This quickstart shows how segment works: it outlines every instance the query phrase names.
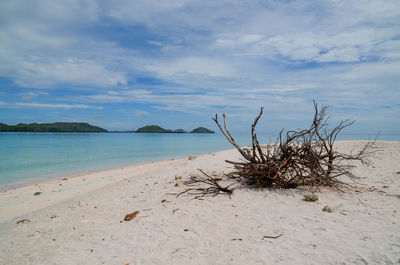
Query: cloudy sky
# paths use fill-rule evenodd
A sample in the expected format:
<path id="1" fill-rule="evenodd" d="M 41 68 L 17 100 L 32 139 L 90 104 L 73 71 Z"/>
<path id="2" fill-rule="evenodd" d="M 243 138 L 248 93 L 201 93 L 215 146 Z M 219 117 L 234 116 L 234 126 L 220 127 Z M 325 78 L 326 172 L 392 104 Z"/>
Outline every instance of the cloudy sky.
<path id="1" fill-rule="evenodd" d="M 232 128 L 237 131 L 246 130 L 262 105 L 266 109 L 259 130 L 276 131 L 282 127 L 295 129 L 306 125 L 313 114 L 312 99 L 330 106 L 332 121 L 349 118 L 358 120 L 350 131 L 357 133 L 400 133 L 400 5 L 398 0 L 313 1 L 223 0 L 62 0 L 1 0 L 0 5 L 0 122 L 11 124 L 22 122 L 84 121 L 110 129 L 134 129 L 149 124 L 157 124 L 170 129 L 183 128 L 188 130 L 198 126 L 215 127 L 210 118 L 216 113 L 227 113 Z"/>

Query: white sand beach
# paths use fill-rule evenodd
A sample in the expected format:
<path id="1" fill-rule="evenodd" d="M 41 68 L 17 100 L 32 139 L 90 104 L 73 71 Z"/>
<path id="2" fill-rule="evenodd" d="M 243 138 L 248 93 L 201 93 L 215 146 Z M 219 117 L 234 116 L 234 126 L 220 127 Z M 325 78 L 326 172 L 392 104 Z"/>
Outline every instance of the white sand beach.
<path id="1" fill-rule="evenodd" d="M 237 188 L 230 199 L 227 195 L 197 199 L 190 195 L 183 195 L 177 198 L 176 194 L 185 190 L 182 181 L 198 173 L 198 167 L 210 173 L 224 174 L 233 168 L 223 160 L 238 160 L 240 156 L 235 149 L 194 157 L 157 162 L 68 177 L 6 191 L 0 193 L 0 264 L 241 264 L 400 264 L 400 142 L 376 142 L 380 150 L 375 154 L 373 167 L 358 165 L 354 172 L 359 178 L 357 183 L 348 182 L 356 187 L 343 191 L 324 188 L 316 193 L 320 199 L 315 202 L 302 201 L 303 195 L 310 192 L 302 189 L 280 190 L 253 190 L 246 188 Z M 347 152 L 359 146 L 362 142 L 352 141 L 341 141 L 336 143 L 340 150 Z M 125 215 L 139 210 L 138 216 L 130 221 L 124 221 Z M 321 211 L 325 205 L 331 207 L 333 212 Z"/>

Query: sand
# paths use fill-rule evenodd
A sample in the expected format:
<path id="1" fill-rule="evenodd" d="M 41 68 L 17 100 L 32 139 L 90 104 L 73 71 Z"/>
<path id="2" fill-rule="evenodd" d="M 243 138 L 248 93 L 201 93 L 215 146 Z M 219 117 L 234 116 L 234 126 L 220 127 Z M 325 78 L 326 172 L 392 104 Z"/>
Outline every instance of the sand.
<path id="1" fill-rule="evenodd" d="M 0 193 L 0 264 L 207 264 L 400 264 L 400 142 L 377 142 L 381 150 L 376 153 L 372 168 L 358 165 L 354 172 L 360 178 L 353 189 L 343 192 L 324 188 L 318 194 L 318 202 L 303 202 L 303 195 L 310 192 L 301 189 L 283 190 L 252 190 L 241 188 L 235 190 L 232 197 L 221 195 L 198 200 L 189 195 L 176 198 L 175 194 L 185 189 L 181 182 L 198 173 L 197 168 L 220 174 L 232 170 L 224 159 L 240 159 L 237 150 L 230 150 L 196 157 L 164 161 L 63 178 Z M 348 151 L 362 143 L 345 141 L 336 143 L 341 151 Z M 132 220 L 123 222 L 125 215 L 136 211 L 140 213 Z M 321 211 L 325 205 L 332 208 L 333 212 Z M 263 236 L 280 236 L 274 239 Z"/>

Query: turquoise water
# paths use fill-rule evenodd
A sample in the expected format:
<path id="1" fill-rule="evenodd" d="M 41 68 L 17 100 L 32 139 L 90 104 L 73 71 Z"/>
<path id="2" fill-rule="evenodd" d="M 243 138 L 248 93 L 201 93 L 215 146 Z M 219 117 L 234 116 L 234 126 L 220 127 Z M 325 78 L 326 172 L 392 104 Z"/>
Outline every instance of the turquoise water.
<path id="1" fill-rule="evenodd" d="M 0 133 L 0 185 L 9 183 L 59 177 L 74 174 L 117 167 L 132 164 L 204 154 L 231 148 L 230 144 L 220 134 L 145 134 L 123 133 Z"/>
<path id="2" fill-rule="evenodd" d="M 233 148 L 221 134 L 145 134 L 123 133 L 16 133 L 0 133 L 0 185 L 14 183 L 54 178 L 74 174 L 112 168 L 126 165 L 181 157 L 198 155 Z M 343 135 L 339 139 L 349 140 L 356 139 L 372 139 L 372 135 Z M 250 138 L 246 135 L 237 135 L 236 139 L 239 145 L 246 145 L 250 143 Z M 381 135 L 379 140 L 400 140 L 400 135 Z M 275 138 L 266 136 L 264 143 Z"/>

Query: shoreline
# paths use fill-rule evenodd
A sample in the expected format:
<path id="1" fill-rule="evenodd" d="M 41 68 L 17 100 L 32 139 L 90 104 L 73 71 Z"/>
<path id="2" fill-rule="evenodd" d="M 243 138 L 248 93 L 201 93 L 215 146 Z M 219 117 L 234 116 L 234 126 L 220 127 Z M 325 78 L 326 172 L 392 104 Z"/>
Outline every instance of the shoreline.
<path id="1" fill-rule="evenodd" d="M 0 224 L 7 220 L 9 220 L 23 214 L 36 211 L 67 199 L 71 198 L 76 194 L 86 193 L 98 189 L 117 183 L 127 178 L 126 173 L 137 170 L 146 170 L 151 167 L 173 166 L 199 157 L 212 156 L 216 155 L 218 153 L 231 152 L 236 152 L 236 149 L 228 149 L 211 153 L 202 154 L 197 156 L 187 156 L 134 164 L 106 169 L 92 171 L 58 177 L 44 180 L 37 179 L 13 188 L 2 189 L 3 185 L 0 188 L 0 212 L 2 213 L 0 216 Z M 39 203 L 24 201 L 22 206 L 12 210 L 11 212 L 4 209 L 3 205 L 5 205 L 2 194 L 7 194 L 11 195 L 15 193 L 22 193 L 25 195 L 25 199 L 36 192 L 41 192 L 44 190 L 52 190 L 53 193 L 60 191 L 60 187 L 63 187 L 66 181 L 69 181 L 69 189 L 76 188 L 77 190 L 71 191 L 65 196 L 54 195 L 50 203 Z M 28 211 L 26 203 L 31 204 Z M 81 182 L 86 182 L 83 188 Z M 101 181 L 98 183 L 94 183 L 97 181 Z M 8 218 L 4 216 L 9 215 Z"/>
<path id="2" fill-rule="evenodd" d="M 104 171 L 116 170 L 117 169 L 126 168 L 143 165 L 161 162 L 182 159 L 186 158 L 191 156 L 194 157 L 226 151 L 233 149 L 231 148 L 225 149 L 209 153 L 205 153 L 183 156 L 174 156 L 167 158 L 162 158 L 158 160 L 140 161 L 141 162 L 113 165 L 108 165 L 103 168 L 99 169 L 99 165 L 94 166 L 91 168 L 86 169 L 80 172 L 69 174 L 68 173 L 64 174 L 60 174 L 59 176 L 55 177 L 48 176 L 44 177 L 36 177 L 26 178 L 22 180 L 0 184 L 0 192 L 3 192 L 5 190 L 13 190 L 27 186 L 44 183 L 49 181 L 66 178 L 74 177 L 89 174 L 100 173 Z"/>
<path id="3" fill-rule="evenodd" d="M 173 157 L 164 159 L 150 161 L 125 164 L 116 166 L 110 165 L 104 168 L 100 169 L 95 169 L 99 166 L 95 166 L 91 169 L 84 170 L 80 172 L 71 174 L 60 174 L 60 176 L 54 177 L 49 176 L 41 178 L 37 177 L 28 178 L 23 180 L 1 184 L 0 185 L 0 192 L 2 192 L 39 184 L 45 183 L 50 181 L 59 180 L 65 178 L 79 177 L 83 175 L 99 173 L 106 171 L 121 169 L 150 164 L 155 163 L 168 161 L 182 159 L 192 156 L 190 155 L 186 156 Z M 194 155 L 194 157 L 203 156 L 209 154 L 213 154 L 225 151 L 231 150 L 235 150 L 234 148 L 230 148 L 217 151 L 210 153 L 205 153 Z M 367 142 L 370 140 L 338 140 L 336 142 Z M 398 143 L 399 141 L 382 140 L 378 140 L 375 142 L 394 143 Z"/>
<path id="4" fill-rule="evenodd" d="M 238 160 L 240 156 L 235 148 L 190 158 L 158 161 L 50 180 L 41 184 L 31 185 L 0 193 L 0 264 L 7 264 L 209 264 L 215 262 L 222 264 L 336 264 L 341 263 L 362 264 L 366 262 L 370 264 L 396 263 L 400 254 L 400 165 L 400 142 L 377 141 L 379 150 L 374 157 L 374 167 L 358 165 L 354 170 L 359 182 L 354 190 L 343 192 L 322 187 L 318 193 L 318 202 L 306 202 L 301 199 L 308 192 L 302 189 L 268 190 L 236 189 L 231 198 L 227 196 L 205 197 L 198 201 L 189 195 L 175 196 L 186 187 L 181 183 L 197 173 L 199 167 L 212 174 L 223 174 L 230 171 L 231 167 L 225 160 Z M 348 152 L 366 141 L 337 141 L 337 147 L 342 151 Z M 138 216 L 133 220 L 124 222 L 124 215 L 138 211 Z M 325 205 L 335 209 L 330 213 L 322 211 Z M 269 239 L 262 236 L 276 236 L 282 234 L 279 238 Z"/>
<path id="5" fill-rule="evenodd" d="M 94 168 L 85 170 L 79 173 L 71 174 L 67 174 L 55 177 L 37 178 L 33 177 L 28 179 L 19 181 L 2 184 L 0 184 L 0 192 L 8 191 L 17 189 L 38 184 L 42 184 L 48 182 L 56 180 L 60 180 L 66 178 L 71 178 L 86 175 L 121 169 L 134 167 L 137 166 L 143 166 L 161 162 L 173 161 L 174 160 L 184 159 L 191 156 L 182 156 L 178 157 L 174 157 L 166 159 L 147 161 L 149 162 L 142 162 L 132 163 L 115 166 L 110 165 L 105 168 L 101 169 L 94 169 L 99 167 L 94 165 Z M 226 149 L 211 153 L 207 153 L 193 156 L 194 157 L 226 151 L 231 149 Z"/>
<path id="6" fill-rule="evenodd" d="M 76 174 L 64 175 L 59 177 L 44 179 L 33 179 L 28 182 L 20 183 L 11 183 L 10 185 L 16 185 L 13 187 L 5 187 L 5 185 L 0 185 L 0 194 L 5 193 L 18 192 L 18 190 L 37 190 L 48 189 L 50 185 L 53 189 L 58 188 L 56 185 L 63 184 L 64 181 L 78 179 L 84 181 L 89 180 L 87 184 L 99 179 L 99 176 L 120 174 L 124 174 L 124 171 L 132 171 L 139 168 L 145 168 L 153 166 L 159 166 L 177 163 L 189 160 L 190 157 L 196 158 L 200 157 L 211 156 L 224 152 L 235 153 L 238 158 L 240 158 L 240 156 L 235 148 L 224 150 L 211 153 L 208 153 L 195 156 L 189 156 L 166 159 L 134 164 L 128 164 L 124 166 L 112 167 L 107 169 L 93 170 Z M 115 182 L 116 183 L 123 179 L 117 177 L 109 182 L 103 182 L 102 185 L 97 184 L 88 189 L 95 189 L 102 188 Z M 368 141 L 366 140 L 361 140 L 357 141 L 351 140 L 341 140 L 337 143 L 363 143 Z M 400 143 L 397 141 L 377 141 L 377 143 L 386 143 L 391 144 Z M 4 221 L 1 214 L 0 216 L 0 224 Z M 2 206 L 2 202 L 0 199 L 0 213 Z M 37 209 L 44 208 L 41 206 Z M 57 202 L 61 200 L 56 199 Z M 38 207 L 34 207 L 35 210 Z"/>
<path id="7" fill-rule="evenodd" d="M 89 189 L 85 189 L 84 192 L 90 192 L 93 188 L 93 190 L 102 188 L 108 185 L 111 185 L 125 179 L 118 176 L 119 172 L 139 169 L 143 167 L 158 166 L 166 164 L 173 161 L 180 162 L 185 160 L 185 158 L 173 159 L 156 161 L 155 161 L 130 165 L 103 170 L 91 171 L 86 173 L 82 173 L 44 180 L 31 181 L 31 183 L 10 189 L 1 190 L 0 193 L 11 193 L 22 191 L 32 191 L 36 190 L 40 192 L 47 189 L 59 190 L 59 184 L 64 184 L 63 182 L 67 181 L 74 182 L 72 185 L 76 185 L 75 188 L 79 188 L 80 184 L 76 182 L 87 181 L 88 185 L 93 185 Z M 104 182 L 100 185 L 92 183 L 101 177 L 103 181 L 105 175 L 118 175 Z M 65 199 L 72 198 L 72 194 L 68 196 L 53 200 L 52 204 L 59 202 Z M 3 212 L 0 216 L 0 224 L 6 220 L 3 216 L 5 212 L 1 210 L 2 204 L 0 200 L 0 212 Z M 44 208 L 51 204 L 38 206 L 34 205 L 31 209 L 34 211 Z M 22 213 L 26 214 L 26 211 L 14 211 L 17 213 L 12 213 L 12 219 Z M 73 192 L 79 194 L 80 190 Z"/>
<path id="8" fill-rule="evenodd" d="M 105 170 L 137 164 L 203 154 L 231 148 L 228 142 L 223 141 L 222 136 L 212 135 L 194 134 L 182 140 L 180 136 L 169 137 L 162 134 L 147 136 L 142 134 L 134 136 L 128 133 L 125 137 L 94 134 L 78 134 L 73 134 L 62 135 L 50 133 L 49 137 L 45 136 L 30 136 L 26 137 L 18 136 L 18 132 L 0 139 L 0 145 L 4 147 L 1 153 L 3 159 L 0 163 L 0 185 L 2 190 L 28 184 L 40 180 L 44 180 L 96 171 Z"/>

